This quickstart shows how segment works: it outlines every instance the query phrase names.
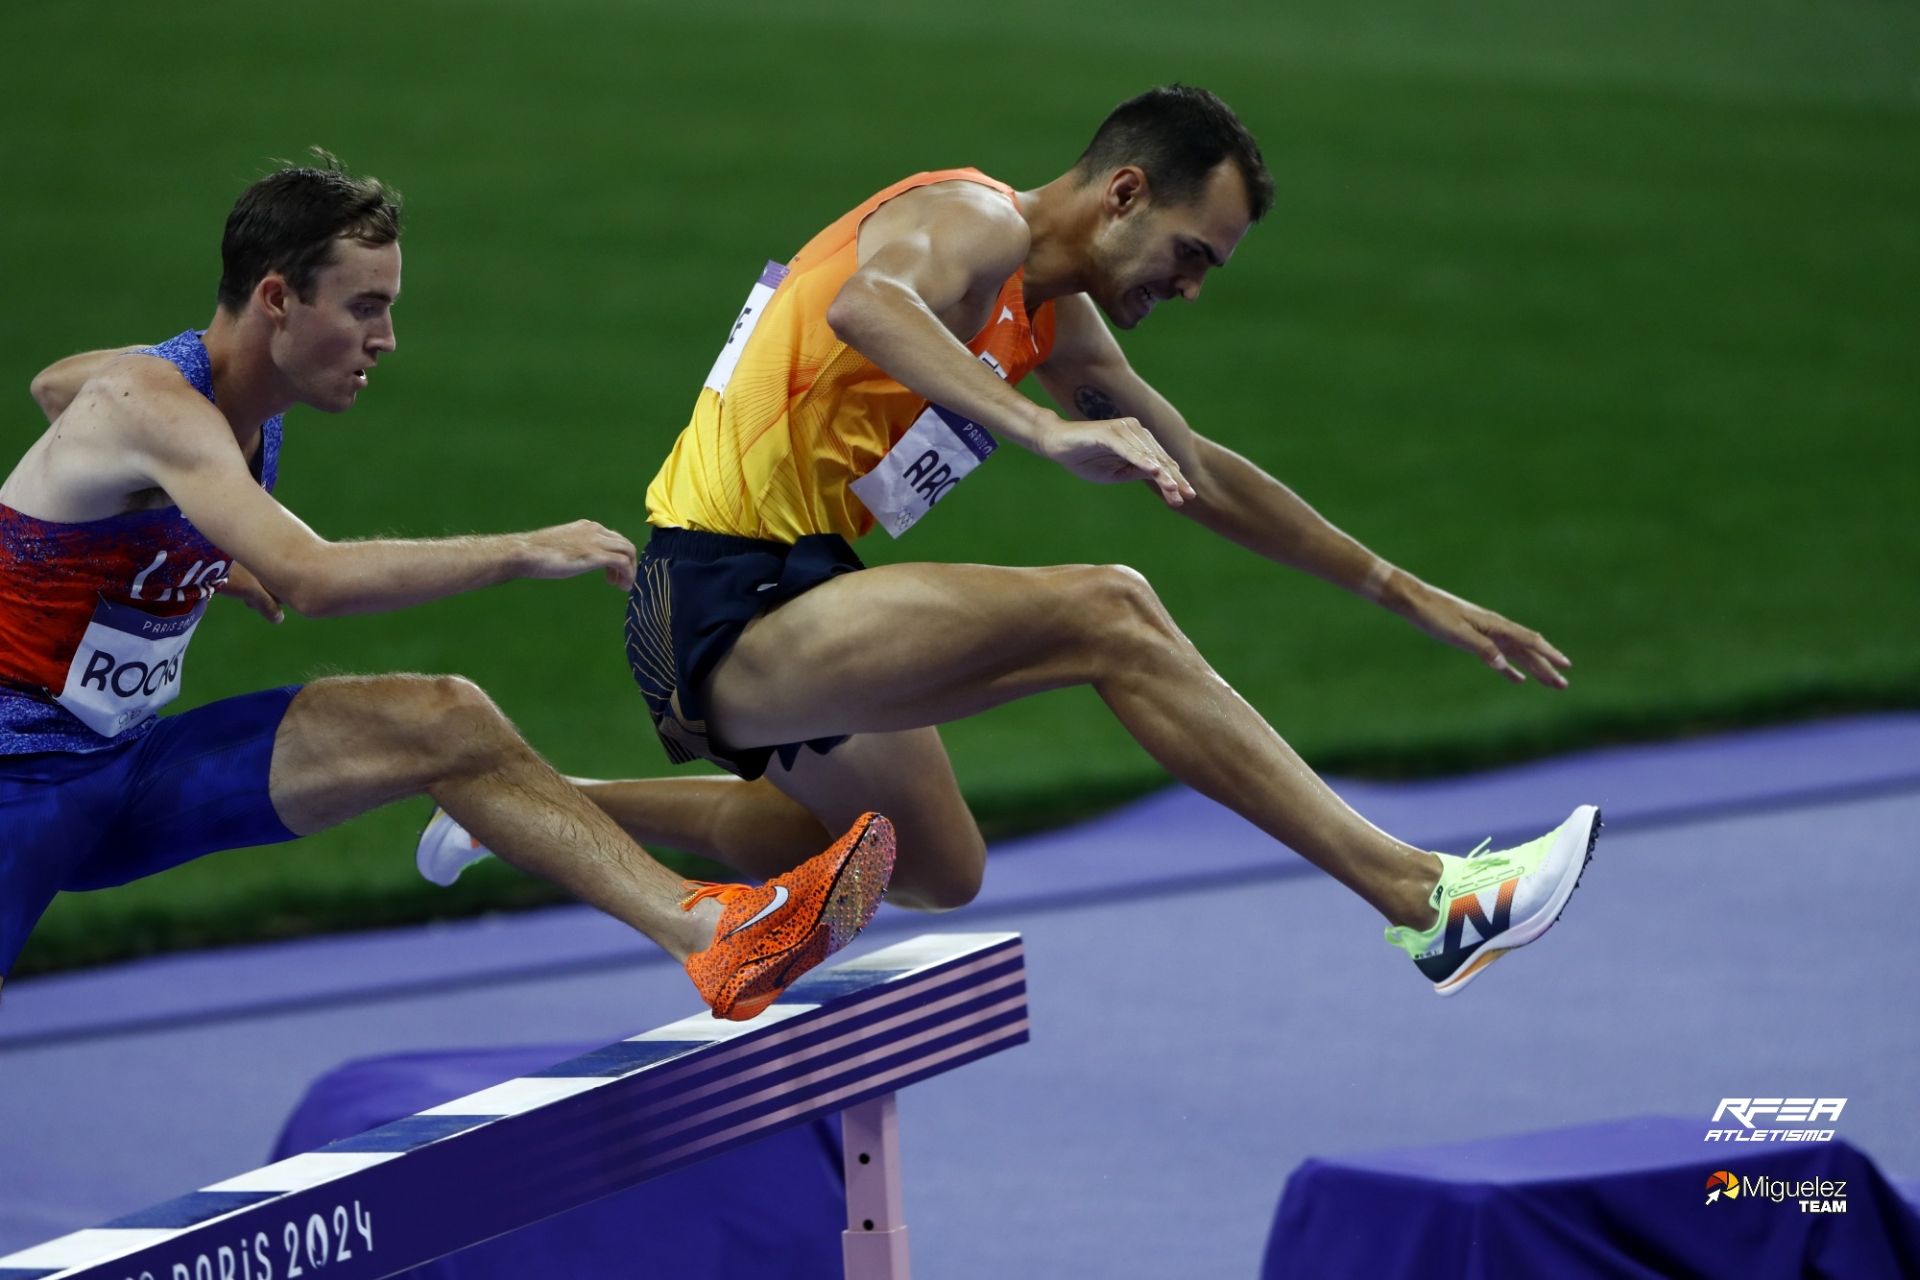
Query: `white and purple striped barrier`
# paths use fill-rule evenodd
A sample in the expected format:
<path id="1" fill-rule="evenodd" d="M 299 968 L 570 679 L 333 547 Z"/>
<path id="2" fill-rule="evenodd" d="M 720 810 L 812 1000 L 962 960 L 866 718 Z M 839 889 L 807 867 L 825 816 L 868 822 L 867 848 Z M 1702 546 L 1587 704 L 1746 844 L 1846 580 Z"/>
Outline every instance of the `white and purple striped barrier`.
<path id="1" fill-rule="evenodd" d="M 814 1117 L 843 1110 L 849 1222 L 843 1248 L 849 1277 L 903 1279 L 907 1272 L 892 1094 L 898 1089 L 1029 1039 L 1024 957 L 1019 934 L 927 935 L 810 973 L 754 1021 L 736 1024 L 698 1015 L 183 1196 L 94 1229 L 75 1232 L 0 1259 L 1 1280 L 375 1280 L 465 1248 Z"/>

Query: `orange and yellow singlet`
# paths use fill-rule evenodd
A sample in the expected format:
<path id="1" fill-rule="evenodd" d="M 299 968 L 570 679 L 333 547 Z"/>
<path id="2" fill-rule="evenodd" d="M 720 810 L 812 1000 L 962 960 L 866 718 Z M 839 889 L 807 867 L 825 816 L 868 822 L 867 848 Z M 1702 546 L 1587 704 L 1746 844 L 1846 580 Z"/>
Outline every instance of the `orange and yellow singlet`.
<path id="1" fill-rule="evenodd" d="M 917 486 L 924 509 L 950 488 L 949 473 L 963 474 L 994 448 L 990 436 L 900 385 L 836 336 L 826 320 L 827 308 L 857 267 L 857 238 L 861 222 L 881 204 L 913 188 L 950 180 L 977 181 L 1013 199 L 1013 189 L 971 168 L 923 172 L 880 191 L 821 232 L 789 262 L 783 277 L 776 266 L 762 282 L 779 281 L 757 309 L 752 301 L 735 329 L 748 334 L 737 351 L 724 354 L 679 438 L 646 492 L 650 524 L 792 543 L 804 535 L 833 532 L 853 541 L 875 527 L 875 514 L 853 489 L 857 482 L 884 514 L 894 505 L 876 486 L 891 486 L 911 500 Z M 965 345 L 1013 385 L 1047 358 L 1054 337 L 1051 303 L 1028 314 L 1020 271 L 1002 285 L 987 325 Z M 959 447 L 935 467 L 917 443 L 917 434 L 944 426 Z M 892 514 L 889 531 L 899 533 L 913 517 Z M 907 457 L 893 452 L 911 432 Z"/>

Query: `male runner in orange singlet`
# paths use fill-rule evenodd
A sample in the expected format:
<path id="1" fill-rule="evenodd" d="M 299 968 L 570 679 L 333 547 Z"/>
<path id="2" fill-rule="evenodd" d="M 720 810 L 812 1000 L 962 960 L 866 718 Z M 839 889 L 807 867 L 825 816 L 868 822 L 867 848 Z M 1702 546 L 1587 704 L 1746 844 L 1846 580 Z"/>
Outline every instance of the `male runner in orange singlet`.
<path id="1" fill-rule="evenodd" d="M 708 759 L 755 783 L 740 800 L 775 788 L 829 828 L 870 807 L 893 816 L 902 842 L 891 897 L 928 910 L 961 906 L 978 891 L 986 852 L 933 726 L 1047 689 L 1091 684 L 1136 739 L 1175 777 L 1241 814 L 1363 896 L 1441 995 L 1459 990 L 1499 954 L 1537 938 L 1557 919 L 1590 854 L 1600 815 L 1585 805 L 1549 835 L 1514 849 L 1460 858 L 1417 850 L 1378 830 L 1346 806 L 1206 663 L 1137 572 L 1121 567 L 1016 568 L 920 563 L 864 569 L 847 544 L 878 525 L 900 537 L 1007 440 L 1096 483 L 1146 480 L 1171 509 L 1271 560 L 1306 571 L 1377 603 L 1512 680 L 1563 687 L 1567 659 L 1537 633 L 1434 587 L 1377 557 L 1252 463 L 1200 434 L 1131 368 L 1107 324 L 1130 330 L 1170 297 L 1193 301 L 1272 202 L 1273 185 L 1254 140 L 1225 103 L 1203 90 L 1171 85 L 1118 106 L 1071 170 L 1025 192 L 969 168 L 922 173 L 875 194 L 818 235 L 786 265 L 769 264 L 646 499 L 652 533 L 629 608 L 629 658 L 671 759 Z M 630 830 L 649 833 L 672 782 L 590 784 L 587 794 Z M 438 814 L 421 840 L 422 871 L 445 880 L 475 853 L 458 826 Z M 1050 413 L 1012 389 L 1031 372 L 1062 410 Z"/>

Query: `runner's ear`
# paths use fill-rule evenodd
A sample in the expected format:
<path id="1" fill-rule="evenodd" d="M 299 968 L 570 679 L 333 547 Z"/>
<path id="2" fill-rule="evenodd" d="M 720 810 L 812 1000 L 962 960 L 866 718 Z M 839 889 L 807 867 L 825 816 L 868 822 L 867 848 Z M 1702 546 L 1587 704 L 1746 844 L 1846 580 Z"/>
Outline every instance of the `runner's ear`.
<path id="1" fill-rule="evenodd" d="M 1104 204 L 1110 214 L 1124 214 L 1140 203 L 1148 190 L 1147 178 L 1143 170 L 1134 165 L 1124 165 L 1115 170 L 1107 181 Z"/>
<path id="2" fill-rule="evenodd" d="M 290 307 L 290 303 L 294 295 L 283 276 L 276 272 L 268 272 L 254 288 L 253 298 L 271 320 L 283 319 Z"/>

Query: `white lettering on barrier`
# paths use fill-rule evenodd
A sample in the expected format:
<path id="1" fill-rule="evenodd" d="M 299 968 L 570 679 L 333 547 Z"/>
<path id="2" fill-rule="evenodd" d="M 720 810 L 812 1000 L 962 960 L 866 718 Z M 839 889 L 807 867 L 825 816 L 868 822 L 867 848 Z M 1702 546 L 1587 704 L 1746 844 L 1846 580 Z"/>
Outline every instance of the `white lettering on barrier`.
<path id="1" fill-rule="evenodd" d="M 311 1213 L 303 1220 L 287 1220 L 279 1227 L 277 1250 L 273 1232 L 260 1229 L 235 1244 L 224 1244 L 196 1255 L 191 1262 L 174 1262 L 166 1280 L 297 1280 L 336 1263 L 345 1263 L 374 1250 L 372 1214 L 356 1199 L 349 1204 L 335 1203 L 328 1211 Z M 126 1280 L 158 1280 L 151 1271 L 144 1271 Z"/>

